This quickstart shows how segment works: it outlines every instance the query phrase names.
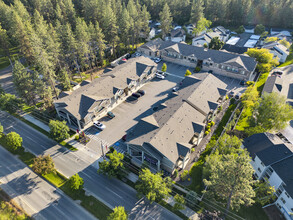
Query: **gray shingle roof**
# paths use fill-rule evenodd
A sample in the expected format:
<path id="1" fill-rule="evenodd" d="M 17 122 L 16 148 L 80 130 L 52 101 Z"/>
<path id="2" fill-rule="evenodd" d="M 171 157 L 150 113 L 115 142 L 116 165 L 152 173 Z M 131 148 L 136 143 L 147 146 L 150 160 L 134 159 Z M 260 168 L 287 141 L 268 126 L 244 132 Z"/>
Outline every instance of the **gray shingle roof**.
<path id="1" fill-rule="evenodd" d="M 234 60 L 239 64 L 238 66 L 249 71 L 254 71 L 255 68 L 257 63 L 255 59 L 245 55 L 234 54 L 232 53 L 222 51 L 207 49 L 200 47 L 189 45 L 181 43 L 176 43 L 178 44 L 175 44 L 165 48 L 164 50 L 169 51 L 169 50 L 183 55 L 184 56 L 194 56 L 201 60 L 204 60 L 209 59 L 216 63 L 220 64 L 225 63 L 229 61 Z"/>
<path id="2" fill-rule="evenodd" d="M 281 78 L 277 76 L 269 76 L 264 86 L 262 93 L 263 95 L 266 91 L 268 93 L 277 92 L 281 92 L 282 88 L 282 86 L 283 82 Z"/>
<path id="3" fill-rule="evenodd" d="M 287 193 L 292 197 L 293 197 L 293 169 L 292 171 L 293 163 L 293 157 L 291 156 L 279 162 L 272 165 L 271 166 L 278 175 L 282 180 L 285 184 L 285 187 L 284 187 Z"/>
<path id="4" fill-rule="evenodd" d="M 173 29 L 170 34 L 172 38 L 173 37 L 182 37 L 186 34 L 185 33 L 184 29 L 180 28 L 179 28 L 175 30 Z"/>
<path id="5" fill-rule="evenodd" d="M 129 143 L 142 146 L 145 143 L 149 143 L 171 161 L 175 163 L 180 156 L 186 156 L 186 149 L 190 149 L 192 146 L 189 142 L 195 133 L 200 133 L 204 128 L 203 122 L 210 110 L 216 108 L 216 103 L 220 95 L 220 91 L 224 91 L 226 84 L 211 74 L 206 73 L 202 73 L 189 76 L 185 78 L 177 93 L 172 95 L 165 103 L 159 106 L 156 112 L 139 122 L 135 127 L 132 134 L 128 135 Z"/>
<path id="6" fill-rule="evenodd" d="M 125 89 L 131 80 L 137 80 L 145 70 L 156 65 L 151 59 L 141 56 L 142 57 L 134 58 L 129 60 L 124 64 L 122 64 L 116 67 L 111 71 L 104 74 L 99 78 L 93 80 L 92 83 L 85 85 L 74 91 L 70 95 L 56 101 L 57 104 L 62 104 L 64 108 L 79 120 L 83 119 L 87 115 L 89 111 L 95 107 L 103 100 L 112 98 L 118 89 Z"/>

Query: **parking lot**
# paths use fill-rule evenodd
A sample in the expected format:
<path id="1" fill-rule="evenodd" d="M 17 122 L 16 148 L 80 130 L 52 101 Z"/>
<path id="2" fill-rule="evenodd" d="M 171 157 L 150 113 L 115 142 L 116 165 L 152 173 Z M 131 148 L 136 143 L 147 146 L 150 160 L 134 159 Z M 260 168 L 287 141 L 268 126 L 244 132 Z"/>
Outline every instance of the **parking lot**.
<path id="1" fill-rule="evenodd" d="M 138 99 L 136 102 L 123 102 L 112 111 L 116 117 L 112 119 L 105 117 L 100 120 L 107 127 L 102 131 L 92 126 L 84 132 L 92 139 L 87 145 L 88 148 L 102 156 L 101 144 L 105 148 L 109 149 L 109 146 L 113 146 L 119 152 L 123 153 L 126 151 L 126 147 L 124 143 L 121 139 L 125 134 L 129 133 L 138 122 L 142 118 L 152 114 L 153 112 L 153 108 L 168 99 L 168 95 L 172 93 L 172 88 L 174 87 L 184 79 L 185 72 L 188 67 L 182 66 L 167 62 L 167 75 L 165 79 L 159 79 L 155 78 L 142 87 L 146 94 Z M 223 76 L 215 75 L 225 82 L 228 90 L 234 90 L 236 93 L 245 91 L 245 87 L 240 85 L 240 80 L 230 78 Z M 158 69 L 161 69 L 163 62 L 158 63 Z"/>

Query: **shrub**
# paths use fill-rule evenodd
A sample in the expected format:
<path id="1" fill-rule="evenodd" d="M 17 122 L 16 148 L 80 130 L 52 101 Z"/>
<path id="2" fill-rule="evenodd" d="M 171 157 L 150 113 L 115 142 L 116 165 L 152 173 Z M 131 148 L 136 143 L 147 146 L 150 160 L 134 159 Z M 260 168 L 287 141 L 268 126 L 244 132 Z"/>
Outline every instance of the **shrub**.
<path id="1" fill-rule="evenodd" d="M 211 126 L 211 122 L 210 121 L 207 125 L 210 127 Z"/>
<path id="2" fill-rule="evenodd" d="M 109 149 L 112 154 L 114 151 L 115 150 L 113 146 L 112 145 Z"/>
<path id="3" fill-rule="evenodd" d="M 248 86 L 250 86 L 254 84 L 254 81 L 247 81 L 246 84 Z"/>
<path id="4" fill-rule="evenodd" d="M 210 128 L 206 131 L 211 132 L 211 129 Z"/>
<path id="5" fill-rule="evenodd" d="M 75 138 L 75 140 L 79 140 L 80 136 L 78 135 L 76 135 Z"/>
<path id="6" fill-rule="evenodd" d="M 192 74 L 190 71 L 190 70 L 187 69 L 185 75 L 186 76 L 188 76 Z"/>
<path id="7" fill-rule="evenodd" d="M 201 68 L 197 66 L 196 68 L 195 66 L 195 72 L 199 72 L 201 69 Z"/>
<path id="8" fill-rule="evenodd" d="M 211 121 L 211 125 L 214 126 L 215 124 L 215 122 L 213 121 Z"/>
<path id="9" fill-rule="evenodd" d="M 208 135 L 209 133 L 209 131 L 205 131 L 205 135 Z"/>
<path id="10" fill-rule="evenodd" d="M 192 147 L 191 152 L 195 152 L 195 148 L 193 148 Z"/>
<path id="11" fill-rule="evenodd" d="M 174 171 L 174 175 L 173 173 L 174 177 L 176 177 L 178 176 L 178 170 L 176 168 Z"/>
<path id="12" fill-rule="evenodd" d="M 226 95 L 225 99 L 228 100 L 230 98 Z"/>
<path id="13" fill-rule="evenodd" d="M 190 177 L 189 179 L 188 177 L 188 181 L 191 181 Z"/>
<path id="14" fill-rule="evenodd" d="M 187 171 L 189 170 L 184 170 L 180 177 L 182 181 L 183 181 L 187 180 L 189 172 Z"/>

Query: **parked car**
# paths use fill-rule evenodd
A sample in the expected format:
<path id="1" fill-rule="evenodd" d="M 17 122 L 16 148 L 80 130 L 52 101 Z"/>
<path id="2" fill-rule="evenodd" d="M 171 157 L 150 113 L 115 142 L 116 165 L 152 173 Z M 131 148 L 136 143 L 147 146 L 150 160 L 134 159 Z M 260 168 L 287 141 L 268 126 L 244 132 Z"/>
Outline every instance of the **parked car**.
<path id="1" fill-rule="evenodd" d="M 274 71 L 273 73 L 280 75 L 284 74 L 283 73 L 282 71 Z"/>
<path id="2" fill-rule="evenodd" d="M 157 63 L 161 62 L 161 59 L 157 57 L 157 58 L 154 59 L 154 62 Z"/>
<path id="3" fill-rule="evenodd" d="M 242 94 L 243 93 L 238 93 L 235 95 L 235 99 L 237 99 L 237 100 L 241 98 Z"/>
<path id="4" fill-rule="evenodd" d="M 244 85 L 242 86 L 247 85 L 246 83 L 247 81 L 246 80 L 242 80 L 240 83 L 240 85 Z"/>
<path id="5" fill-rule="evenodd" d="M 156 78 L 163 79 L 166 77 L 161 74 L 157 73 L 155 74 Z"/>
<path id="6" fill-rule="evenodd" d="M 107 116 L 112 119 L 113 117 L 114 119 L 115 115 L 113 112 L 109 111 L 108 113 L 107 111 Z"/>
<path id="7" fill-rule="evenodd" d="M 129 96 L 126 100 L 126 101 L 131 102 L 133 102 L 137 100 L 138 98 L 133 96 Z"/>
<path id="8" fill-rule="evenodd" d="M 123 58 L 122 61 L 127 61 L 127 59 L 125 58 Z"/>
<path id="9" fill-rule="evenodd" d="M 179 87 L 175 87 L 171 90 L 174 92 L 177 92 L 179 89 Z"/>
<path id="10" fill-rule="evenodd" d="M 137 93 L 138 93 L 142 96 L 145 95 L 145 91 L 143 90 L 138 90 Z"/>
<path id="11" fill-rule="evenodd" d="M 142 97 L 141 96 L 141 94 L 139 93 L 133 93 L 132 96 L 138 98 Z"/>
<path id="12" fill-rule="evenodd" d="M 235 93 L 234 91 L 230 91 L 229 96 L 230 97 L 234 97 Z"/>
<path id="13" fill-rule="evenodd" d="M 105 125 L 98 121 L 94 121 L 93 123 L 95 127 L 96 127 L 101 130 L 103 130 L 107 127 Z"/>
<path id="14" fill-rule="evenodd" d="M 141 56 L 141 54 L 137 52 L 133 54 L 135 55 L 133 56 L 137 57 Z"/>

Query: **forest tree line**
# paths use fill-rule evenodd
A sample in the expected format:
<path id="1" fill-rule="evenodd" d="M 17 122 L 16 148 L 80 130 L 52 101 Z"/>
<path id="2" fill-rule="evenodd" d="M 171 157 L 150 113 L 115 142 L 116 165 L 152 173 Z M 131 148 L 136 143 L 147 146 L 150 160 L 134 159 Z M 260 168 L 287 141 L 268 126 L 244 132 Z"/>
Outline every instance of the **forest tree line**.
<path id="1" fill-rule="evenodd" d="M 172 20 L 178 24 L 197 23 L 203 16 L 216 24 L 236 27 L 243 24 L 254 24 L 261 23 L 267 26 L 272 26 L 292 28 L 293 22 L 293 0 L 181 0 L 0 0 L 0 44 L 5 56 L 9 56 L 9 47 L 19 47 L 21 53 L 25 58 L 33 72 L 27 73 L 20 62 L 14 72 L 15 84 L 20 96 L 25 99 L 28 104 L 35 101 L 36 96 L 50 98 L 54 96 L 58 96 L 59 91 L 55 88 L 56 80 L 62 83 L 63 88 L 70 89 L 70 80 L 73 74 L 80 74 L 84 71 L 105 64 L 105 48 L 113 48 L 113 58 L 140 42 L 141 37 L 149 34 L 149 19 L 161 21 L 163 35 L 170 31 Z"/>

